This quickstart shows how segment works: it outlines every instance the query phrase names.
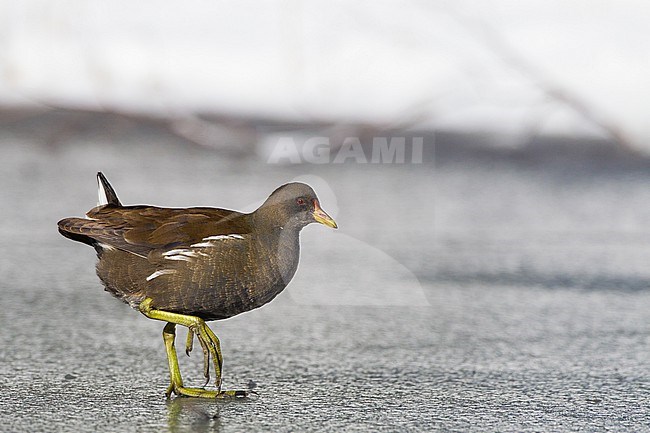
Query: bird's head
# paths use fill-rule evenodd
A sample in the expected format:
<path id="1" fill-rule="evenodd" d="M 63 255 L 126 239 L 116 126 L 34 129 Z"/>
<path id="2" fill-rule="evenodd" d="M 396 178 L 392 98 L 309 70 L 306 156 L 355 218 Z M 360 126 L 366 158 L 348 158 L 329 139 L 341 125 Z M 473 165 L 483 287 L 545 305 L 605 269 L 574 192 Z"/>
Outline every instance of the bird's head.
<path id="1" fill-rule="evenodd" d="M 318 198 L 312 188 L 308 185 L 303 183 L 293 182 L 281 186 L 276 189 L 258 209 L 256 213 L 262 214 L 268 220 L 281 227 L 288 227 L 300 229 L 309 224 L 315 222 L 320 223 L 335 229 L 338 227 L 335 221 L 321 208 Z"/>

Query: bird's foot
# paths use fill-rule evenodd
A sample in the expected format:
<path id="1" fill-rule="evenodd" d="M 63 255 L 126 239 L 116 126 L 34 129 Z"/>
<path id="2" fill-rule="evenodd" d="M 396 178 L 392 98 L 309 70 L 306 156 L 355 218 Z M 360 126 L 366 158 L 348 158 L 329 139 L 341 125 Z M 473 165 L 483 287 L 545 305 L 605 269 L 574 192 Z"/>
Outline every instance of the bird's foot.
<path id="1" fill-rule="evenodd" d="M 197 394 L 214 393 L 215 398 L 221 391 L 221 377 L 223 361 L 219 339 L 207 325 L 204 320 L 198 317 L 169 312 L 152 308 L 152 298 L 147 298 L 139 304 L 139 311 L 149 318 L 168 322 L 163 331 L 163 336 L 165 343 L 169 365 L 172 385 L 168 388 L 166 393 L 169 397 L 172 392 L 180 395 Z M 210 379 L 210 357 L 212 357 L 215 371 L 215 383 L 217 391 L 206 391 L 201 388 L 184 388 L 174 345 L 175 335 L 175 328 L 177 324 L 187 327 L 189 331 L 185 349 L 187 354 L 191 353 L 194 335 L 199 340 L 204 354 L 204 375 L 207 384 Z M 223 391 L 224 395 L 241 396 L 243 392 L 237 391 Z M 182 392 L 183 389 L 192 391 Z"/>
<path id="2" fill-rule="evenodd" d="M 171 383 L 166 392 L 167 398 L 171 398 L 172 393 L 178 396 L 197 398 L 219 399 L 242 398 L 248 398 L 252 393 L 251 391 L 239 390 L 207 390 L 203 388 L 197 388 L 178 386 Z"/>

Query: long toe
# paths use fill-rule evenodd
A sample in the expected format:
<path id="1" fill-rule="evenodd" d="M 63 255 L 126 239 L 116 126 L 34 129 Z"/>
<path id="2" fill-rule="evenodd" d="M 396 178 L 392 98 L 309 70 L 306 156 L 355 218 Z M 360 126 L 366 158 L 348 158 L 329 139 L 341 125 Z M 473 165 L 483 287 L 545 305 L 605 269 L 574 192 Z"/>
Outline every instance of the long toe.
<path id="1" fill-rule="evenodd" d="M 185 349 L 186 355 L 189 357 L 193 349 L 194 333 L 191 328 L 188 328 L 188 332 L 187 337 Z"/>
<path id="2" fill-rule="evenodd" d="M 201 338 L 200 333 L 198 338 L 203 351 L 204 359 L 204 370 L 203 372 L 205 380 L 204 387 L 208 384 L 210 380 L 210 351 L 206 342 Z"/>
<path id="3" fill-rule="evenodd" d="M 189 388 L 181 387 L 175 391 L 178 395 L 188 397 L 199 398 L 222 399 L 245 398 L 250 397 L 251 393 L 250 391 L 240 390 L 215 391 L 211 390 L 206 390 L 202 388 Z"/>
<path id="4" fill-rule="evenodd" d="M 222 359 L 219 340 L 207 325 L 202 321 L 195 324 L 192 329 L 196 335 L 201 345 L 204 352 L 204 376 L 206 379 L 206 384 L 209 383 L 209 371 L 210 357 L 212 357 L 215 371 L 215 383 L 218 389 L 220 389 L 222 366 Z"/>

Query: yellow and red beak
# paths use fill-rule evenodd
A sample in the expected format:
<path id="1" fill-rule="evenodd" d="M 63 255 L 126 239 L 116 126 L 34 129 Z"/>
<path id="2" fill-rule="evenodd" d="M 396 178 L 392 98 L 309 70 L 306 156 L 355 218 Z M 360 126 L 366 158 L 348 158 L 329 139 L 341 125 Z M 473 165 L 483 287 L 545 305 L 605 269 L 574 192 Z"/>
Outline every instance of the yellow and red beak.
<path id="1" fill-rule="evenodd" d="M 320 206 L 319 202 L 316 198 L 313 202 L 314 206 L 314 210 L 312 214 L 315 221 L 322 224 L 332 228 L 337 229 L 338 227 L 336 223 Z"/>

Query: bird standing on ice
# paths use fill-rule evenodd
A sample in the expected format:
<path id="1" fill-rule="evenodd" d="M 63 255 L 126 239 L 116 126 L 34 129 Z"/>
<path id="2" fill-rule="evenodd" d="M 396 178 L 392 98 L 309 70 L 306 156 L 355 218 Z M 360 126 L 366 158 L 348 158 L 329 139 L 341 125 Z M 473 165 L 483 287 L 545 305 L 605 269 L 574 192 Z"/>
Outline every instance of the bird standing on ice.
<path id="1" fill-rule="evenodd" d="M 170 384 L 166 393 L 168 397 L 173 393 L 186 396 L 216 398 L 247 395 L 246 391 L 221 391 L 222 358 L 219 339 L 204 321 L 224 319 L 259 307 L 269 302 L 285 288 L 296 271 L 299 259 L 299 231 L 314 221 L 336 229 L 336 222 L 321 209 L 319 201 L 311 187 L 302 183 L 289 183 L 278 187 L 256 211 L 247 214 L 235 211 L 208 207 L 178 208 L 164 208 L 145 205 L 123 206 L 105 176 L 101 172 L 97 174 L 99 190 L 99 205 L 87 212 L 86 218 L 66 218 L 58 222 L 58 229 L 63 236 L 93 246 L 98 255 L 97 274 L 108 291 L 150 318 L 167 322 L 163 332 L 170 372 Z M 204 352 L 204 374 L 207 384 L 210 379 L 210 358 L 214 365 L 216 390 L 184 387 L 175 349 L 175 330 L 177 324 L 189 328 L 185 350 L 189 356 L 196 336 Z"/>

